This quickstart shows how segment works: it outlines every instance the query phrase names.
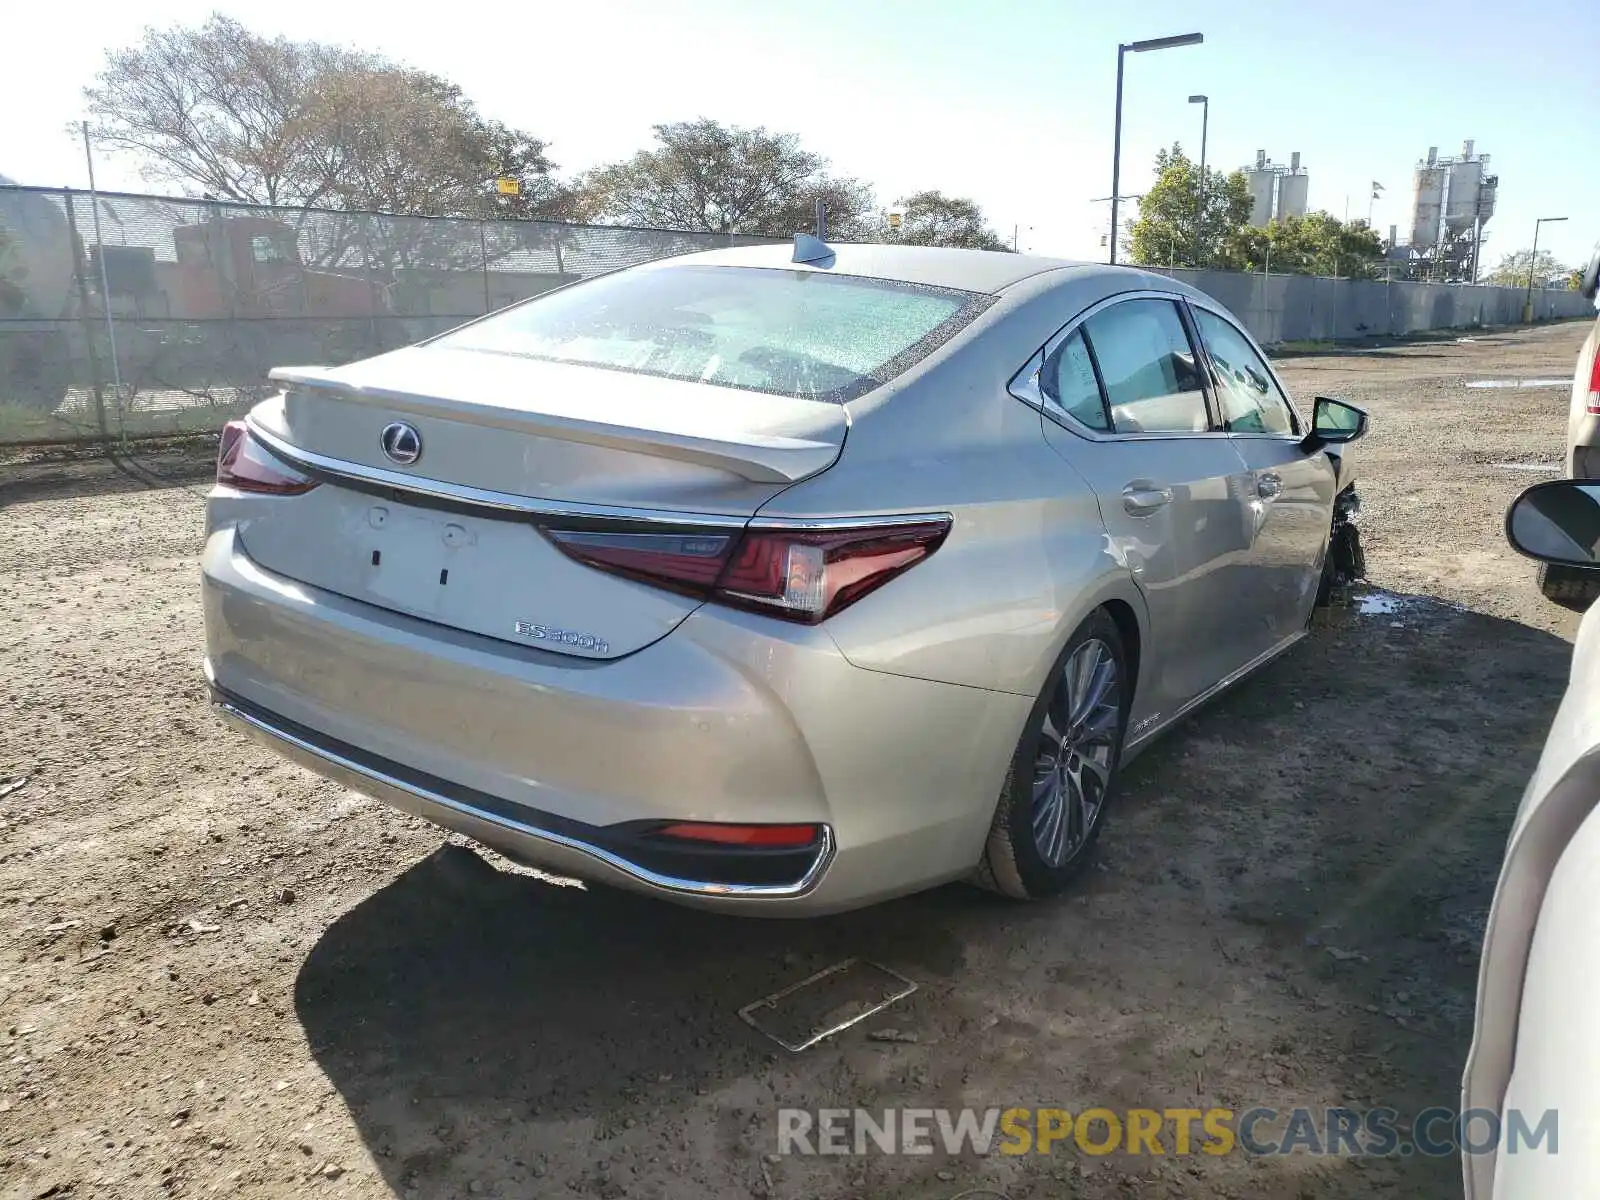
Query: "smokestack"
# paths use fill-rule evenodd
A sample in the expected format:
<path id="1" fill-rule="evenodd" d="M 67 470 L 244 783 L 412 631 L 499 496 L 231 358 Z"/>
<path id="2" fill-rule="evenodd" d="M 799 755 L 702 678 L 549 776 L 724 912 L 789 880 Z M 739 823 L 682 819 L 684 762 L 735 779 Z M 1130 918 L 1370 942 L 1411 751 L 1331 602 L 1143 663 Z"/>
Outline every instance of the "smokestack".
<path id="1" fill-rule="evenodd" d="M 1291 173 L 1298 173 L 1300 165 L 1300 152 L 1295 151 L 1291 153 L 1291 161 L 1290 165 Z"/>
<path id="2" fill-rule="evenodd" d="M 1437 162 L 1437 147 L 1433 146 L 1429 148 L 1427 158 L 1427 165 L 1430 167 L 1435 166 Z"/>
<path id="3" fill-rule="evenodd" d="M 1463 144 L 1463 157 L 1469 160 L 1473 157 L 1474 139 L 1466 139 Z"/>
<path id="4" fill-rule="evenodd" d="M 1266 150 L 1257 150 L 1256 165 L 1257 169 L 1264 169 L 1266 162 Z"/>
<path id="5" fill-rule="evenodd" d="M 1388 243 L 1391 248 L 1397 245 L 1397 238 L 1398 226 L 1392 223 L 1389 229 L 1389 241 Z"/>

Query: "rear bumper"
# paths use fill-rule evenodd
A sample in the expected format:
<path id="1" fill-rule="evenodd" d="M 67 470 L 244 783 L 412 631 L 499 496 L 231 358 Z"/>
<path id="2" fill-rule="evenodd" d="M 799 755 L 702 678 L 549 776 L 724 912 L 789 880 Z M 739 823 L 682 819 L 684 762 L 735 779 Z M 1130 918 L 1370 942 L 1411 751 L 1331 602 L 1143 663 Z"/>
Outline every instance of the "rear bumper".
<path id="1" fill-rule="evenodd" d="M 976 863 L 1029 700 L 1021 697 L 862 670 L 846 661 L 825 631 L 714 608 L 699 609 L 669 636 L 625 658 L 600 663 L 465 634 L 296 583 L 265 571 L 244 554 L 231 526 L 210 532 L 202 561 L 208 673 L 222 715 L 301 764 L 367 794 L 551 871 L 641 890 L 689 904 L 798 915 L 847 909 L 965 875 Z M 629 851 L 626 827 L 657 820 L 817 824 L 826 833 L 779 877 L 732 883 L 728 874 L 661 869 L 660 859 Z"/>
<path id="2" fill-rule="evenodd" d="M 665 873 L 633 858 L 608 831 L 510 805 L 503 801 L 377 758 L 355 747 L 332 743 L 305 727 L 298 727 L 216 687 L 209 662 L 205 663 L 213 708 L 231 725 L 301 765 L 402 810 L 478 840 L 516 860 L 593 879 L 691 897 L 754 899 L 797 899 L 814 890 L 833 858 L 834 846 L 831 828 L 822 825 L 818 844 L 799 855 L 804 859 L 791 880 L 774 883 L 718 882 Z"/>

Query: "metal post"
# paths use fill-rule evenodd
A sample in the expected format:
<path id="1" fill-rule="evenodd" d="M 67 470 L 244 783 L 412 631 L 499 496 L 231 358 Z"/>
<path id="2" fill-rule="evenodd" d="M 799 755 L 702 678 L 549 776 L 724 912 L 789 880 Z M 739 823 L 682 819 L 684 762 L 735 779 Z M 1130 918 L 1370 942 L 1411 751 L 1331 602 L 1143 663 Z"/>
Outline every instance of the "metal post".
<path id="1" fill-rule="evenodd" d="M 1540 218 L 1536 220 L 1535 231 L 1528 272 L 1528 279 L 1523 318 L 1524 323 L 1531 323 L 1533 319 L 1533 304 L 1532 293 L 1537 256 L 1539 233 L 1542 224 L 1559 222 L 1567 220 L 1565 216 L 1552 218 Z"/>
<path id="2" fill-rule="evenodd" d="M 1206 177 L 1209 100 L 1208 95 L 1189 96 L 1189 103 L 1202 103 L 1202 142 L 1200 156 L 1195 239 L 1194 266 L 1197 270 L 1203 266 L 1203 243 L 1206 212 L 1205 207 L 1207 178 Z"/>
<path id="3" fill-rule="evenodd" d="M 86 120 L 80 122 L 88 172 L 91 207 L 100 268 L 101 298 L 108 338 L 116 396 L 116 403 L 119 431 L 125 443 L 126 436 L 122 418 L 123 392 L 113 318 L 110 308 L 110 299 L 105 252 L 88 123 Z"/>
<path id="4" fill-rule="evenodd" d="M 109 435 L 105 417 L 100 366 L 94 343 L 94 333 L 83 260 L 81 252 L 82 244 L 77 230 L 74 195 L 71 189 L 64 189 L 64 202 L 73 259 L 73 276 L 78 299 L 78 310 L 91 372 L 91 389 L 94 401 L 97 426 L 102 435 Z"/>
<path id="5" fill-rule="evenodd" d="M 362 255 L 368 287 L 369 327 L 369 353 L 374 355 L 383 352 L 377 323 L 377 314 L 380 306 L 378 286 L 375 275 L 370 245 L 370 228 L 371 214 L 363 212 L 358 215 L 359 222 L 358 227 Z"/>
<path id="6" fill-rule="evenodd" d="M 1118 206 L 1120 183 L 1120 146 L 1121 142 L 1124 63 L 1127 46 L 1119 43 L 1118 50 L 1116 81 L 1113 161 L 1113 171 L 1110 206 L 1109 264 L 1115 265 L 1117 261 Z"/>
<path id="7" fill-rule="evenodd" d="M 1532 291 L 1534 274 L 1537 256 L 1539 232 L 1542 221 L 1536 220 L 1535 231 L 1528 272 L 1528 279 L 1524 310 L 1524 323 L 1532 323 Z"/>
<path id="8" fill-rule="evenodd" d="M 1203 34 L 1197 32 L 1181 35 L 1143 40 L 1118 46 L 1116 85 L 1111 211 L 1109 246 L 1109 263 L 1115 265 L 1117 258 L 1118 206 L 1120 198 L 1120 159 L 1124 65 L 1125 54 L 1130 51 L 1139 53 L 1199 44 L 1205 40 Z"/>
<path id="9" fill-rule="evenodd" d="M 486 241 L 485 223 L 479 220 L 480 254 L 484 303 L 484 313 L 490 312 L 491 306 Z"/>

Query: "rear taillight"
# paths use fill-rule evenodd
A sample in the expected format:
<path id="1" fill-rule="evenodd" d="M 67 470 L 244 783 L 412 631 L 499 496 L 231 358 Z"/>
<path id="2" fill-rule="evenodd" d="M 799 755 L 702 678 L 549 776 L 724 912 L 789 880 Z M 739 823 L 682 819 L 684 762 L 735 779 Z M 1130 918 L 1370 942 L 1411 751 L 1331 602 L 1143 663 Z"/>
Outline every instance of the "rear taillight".
<path id="1" fill-rule="evenodd" d="M 1591 367 L 1586 406 L 1586 411 L 1592 415 L 1600 415 L 1600 346 L 1597 346 L 1595 356 L 1592 362 Z"/>
<path id="2" fill-rule="evenodd" d="M 725 565 L 730 547 L 738 538 L 737 532 L 710 532 L 703 534 L 690 531 L 661 533 L 594 532 L 545 528 L 544 533 L 567 555 L 590 566 L 700 597 L 709 594 Z"/>
<path id="3" fill-rule="evenodd" d="M 658 586 L 802 623 L 816 623 L 832 616 L 935 552 L 950 530 L 948 517 L 830 526 L 823 528 L 759 527 L 736 533 L 681 531 L 666 533 L 597 532 L 545 528 L 546 535 L 568 555 L 591 566 Z"/>
<path id="4" fill-rule="evenodd" d="M 717 598 L 723 602 L 804 622 L 822 621 L 868 594 L 935 552 L 949 531 L 948 518 L 900 525 L 831 528 L 824 530 L 754 529 L 747 531 L 718 585 Z"/>
<path id="5" fill-rule="evenodd" d="M 271 455 L 251 434 L 244 421 L 230 421 L 222 428 L 215 480 L 220 485 L 248 493 L 292 495 L 303 493 L 316 486 L 315 480 L 291 468 Z"/>

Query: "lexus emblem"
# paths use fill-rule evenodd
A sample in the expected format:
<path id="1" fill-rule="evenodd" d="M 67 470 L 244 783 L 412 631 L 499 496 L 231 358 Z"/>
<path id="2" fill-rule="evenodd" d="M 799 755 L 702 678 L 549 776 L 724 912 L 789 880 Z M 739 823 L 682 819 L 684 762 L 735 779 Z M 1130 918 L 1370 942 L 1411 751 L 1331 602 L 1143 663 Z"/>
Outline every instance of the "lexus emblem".
<path id="1" fill-rule="evenodd" d="M 380 435 L 380 445 L 386 457 L 399 465 L 412 465 L 420 459 L 422 452 L 422 442 L 418 429 L 406 422 L 395 422 L 385 426 Z"/>

